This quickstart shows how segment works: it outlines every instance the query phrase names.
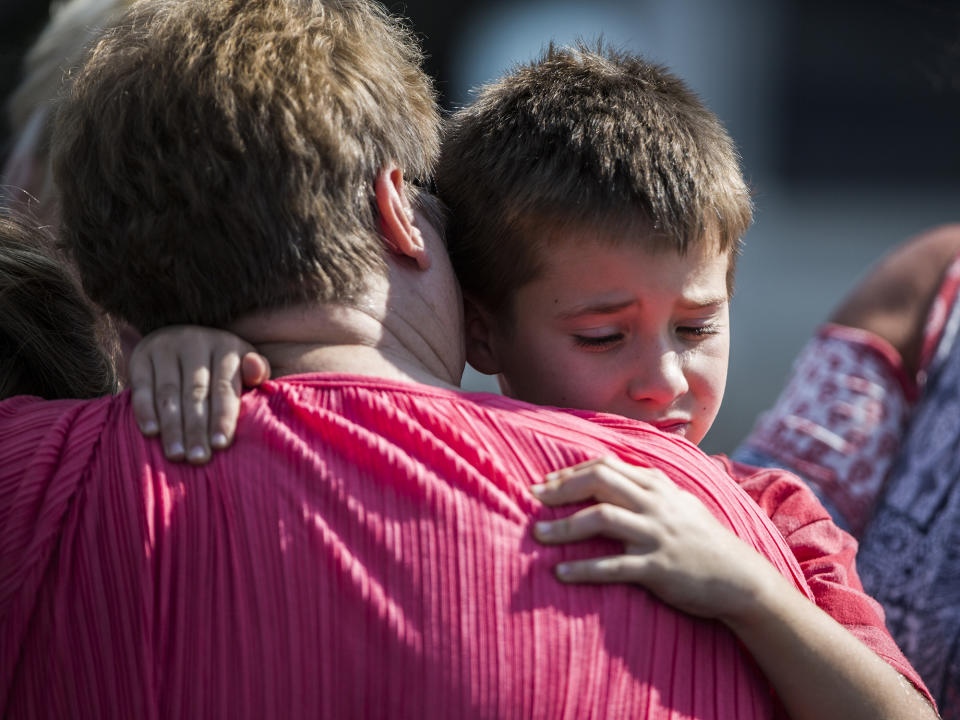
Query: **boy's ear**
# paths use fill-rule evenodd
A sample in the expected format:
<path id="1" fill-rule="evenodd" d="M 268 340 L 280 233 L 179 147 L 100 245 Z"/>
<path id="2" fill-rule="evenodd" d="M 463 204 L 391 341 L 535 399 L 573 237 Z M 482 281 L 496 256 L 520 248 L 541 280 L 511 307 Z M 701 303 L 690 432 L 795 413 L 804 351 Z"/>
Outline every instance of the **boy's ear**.
<path id="1" fill-rule="evenodd" d="M 483 374 L 494 375 L 500 373 L 500 364 L 493 336 L 494 328 L 493 319 L 489 313 L 470 297 L 464 295 L 464 317 L 466 356 L 467 362 L 475 369 Z"/>
<path id="2" fill-rule="evenodd" d="M 430 268 L 430 258 L 423 237 L 414 222 L 414 212 L 404 190 L 403 171 L 393 164 L 379 171 L 375 181 L 375 194 L 380 220 L 380 230 L 384 241 L 390 251 L 414 260 L 422 271 Z"/>

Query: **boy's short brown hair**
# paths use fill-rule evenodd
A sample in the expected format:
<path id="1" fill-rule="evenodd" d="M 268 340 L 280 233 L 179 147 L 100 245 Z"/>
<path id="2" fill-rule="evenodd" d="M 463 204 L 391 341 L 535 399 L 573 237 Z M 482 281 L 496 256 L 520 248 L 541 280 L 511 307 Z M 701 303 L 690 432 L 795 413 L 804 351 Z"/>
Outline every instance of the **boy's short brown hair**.
<path id="1" fill-rule="evenodd" d="M 540 253 L 548 249 L 550 236 L 572 229 L 593 229 L 602 235 L 640 234 L 654 247 L 671 248 L 682 253 L 692 244 L 716 237 L 720 251 L 731 253 L 728 288 L 732 289 L 733 267 L 740 240 L 752 220 L 751 202 L 733 143 L 718 120 L 677 76 L 634 55 L 600 46 L 595 50 L 581 44 L 571 48 L 550 47 L 541 58 L 480 89 L 473 104 L 454 113 L 445 135 L 437 177 L 440 194 L 452 212 L 447 239 L 454 265 L 464 291 L 490 311 L 503 316 L 518 289 L 537 276 Z"/>
<path id="2" fill-rule="evenodd" d="M 384 270 L 373 189 L 376 173 L 395 162 L 411 180 L 430 176 L 438 149 L 438 116 L 431 82 L 421 69 L 422 54 L 406 27 L 373 2 L 357 0 L 141 0 L 97 41 L 69 88 L 58 113 L 53 141 L 54 171 L 62 193 L 62 238 L 77 261 L 87 295 L 143 332 L 178 322 L 221 326 L 246 313 L 313 301 L 350 302 L 363 288 L 370 273 Z"/>

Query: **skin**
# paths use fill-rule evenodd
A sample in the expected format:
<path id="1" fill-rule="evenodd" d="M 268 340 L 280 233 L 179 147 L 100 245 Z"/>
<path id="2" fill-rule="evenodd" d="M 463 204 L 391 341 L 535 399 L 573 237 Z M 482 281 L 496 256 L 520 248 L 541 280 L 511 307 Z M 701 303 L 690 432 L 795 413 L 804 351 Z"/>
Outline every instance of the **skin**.
<path id="1" fill-rule="evenodd" d="M 240 408 L 241 376 L 251 385 L 259 385 L 270 377 L 270 365 L 263 356 L 251 352 L 252 346 L 229 332 L 191 326 L 172 326 L 167 329 L 178 335 L 176 344 L 168 342 L 164 331 L 150 334 L 137 345 L 130 362 L 131 401 L 142 433 L 148 436 L 163 434 L 166 458 L 176 461 L 207 462 L 213 449 L 224 449 L 232 443 L 235 425 L 211 419 L 237 417 Z M 189 453 L 184 447 L 184 435 L 191 441 Z M 182 412 L 183 422 L 175 419 Z M 181 383 L 181 369 L 186 372 Z"/>
<path id="2" fill-rule="evenodd" d="M 729 307 L 726 280 L 729 257 L 708 241 L 682 255 L 671 250 L 649 251 L 643 238 L 601 238 L 587 231 L 553 239 L 539 276 L 516 292 L 511 318 L 504 323 L 478 310 L 468 319 L 467 360 L 484 373 L 498 373 L 505 395 L 539 404 L 609 412 L 645 422 L 699 444 L 719 412 L 727 376 L 730 341 Z"/>
<path id="3" fill-rule="evenodd" d="M 878 261 L 865 278 L 836 309 L 830 319 L 833 323 L 865 329 L 886 340 L 897 350 L 903 360 L 906 371 L 913 377 L 920 368 L 925 324 L 947 268 L 960 252 L 960 225 L 953 224 L 933 229 L 918 236 L 900 246 Z"/>

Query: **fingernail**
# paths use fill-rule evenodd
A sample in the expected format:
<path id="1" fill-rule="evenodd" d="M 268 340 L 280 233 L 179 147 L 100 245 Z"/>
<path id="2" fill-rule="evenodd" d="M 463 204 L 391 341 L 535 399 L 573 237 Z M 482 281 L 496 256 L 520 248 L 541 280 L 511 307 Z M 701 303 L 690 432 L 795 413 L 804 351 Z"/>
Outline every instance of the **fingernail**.
<path id="1" fill-rule="evenodd" d="M 562 563 L 556 566 L 556 571 L 557 575 L 561 578 L 566 578 L 570 576 L 571 570 L 570 564 Z"/>
<path id="2" fill-rule="evenodd" d="M 559 478 L 559 471 L 554 471 L 545 475 L 545 480 L 549 482 L 555 480 Z"/>
<path id="3" fill-rule="evenodd" d="M 183 444 L 180 442 L 175 442 L 168 445 L 167 452 L 168 456 L 178 457 L 183 455 L 185 451 Z"/>
<path id="4" fill-rule="evenodd" d="M 550 522 L 543 521 L 535 523 L 535 530 L 538 535 L 545 536 L 549 536 L 553 531 L 553 524 Z"/>
<path id="5" fill-rule="evenodd" d="M 147 421 L 141 425 L 141 432 L 147 435 L 151 435 L 156 434 L 159 430 L 158 424 L 154 421 Z"/>
<path id="6" fill-rule="evenodd" d="M 545 489 L 542 484 L 535 484 L 530 486 L 530 490 L 536 497 L 540 497 L 544 493 Z"/>
<path id="7" fill-rule="evenodd" d="M 227 446 L 228 442 L 226 435 L 223 433 L 215 433 L 211 439 L 211 443 L 214 447 L 219 448 L 223 448 Z"/>
<path id="8" fill-rule="evenodd" d="M 192 461 L 205 460 L 207 456 L 207 453 L 204 447 L 200 446 L 196 446 L 190 449 L 188 458 Z"/>

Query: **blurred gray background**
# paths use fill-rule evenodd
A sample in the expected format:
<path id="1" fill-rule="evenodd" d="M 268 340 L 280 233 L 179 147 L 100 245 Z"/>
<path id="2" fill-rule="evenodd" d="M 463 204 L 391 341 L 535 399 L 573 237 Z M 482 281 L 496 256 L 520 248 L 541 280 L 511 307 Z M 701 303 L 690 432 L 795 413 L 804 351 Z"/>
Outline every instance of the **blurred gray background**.
<path id="1" fill-rule="evenodd" d="M 780 389 L 795 353 L 818 324 L 872 262 L 893 245 L 924 229 L 960 219 L 960 6 L 956 0 L 938 2 L 875 0 L 653 0 L 578 2 L 523 1 L 457 5 L 437 0 L 412 0 L 402 4 L 386 1 L 390 9 L 410 17 L 430 56 L 428 65 L 447 109 L 469 101 L 471 89 L 519 62 L 534 58 L 548 41 L 603 38 L 669 66 L 692 86 L 724 122 L 741 150 L 745 173 L 755 193 L 756 223 L 745 239 L 733 309 L 733 349 L 729 383 L 721 415 L 703 446 L 710 452 L 730 451 Z M 19 57 L 48 15 L 45 0 L 0 0 L 0 93 L 5 96 L 16 80 Z M 497 389 L 491 379 L 469 371 L 464 384 L 468 389 Z"/>

